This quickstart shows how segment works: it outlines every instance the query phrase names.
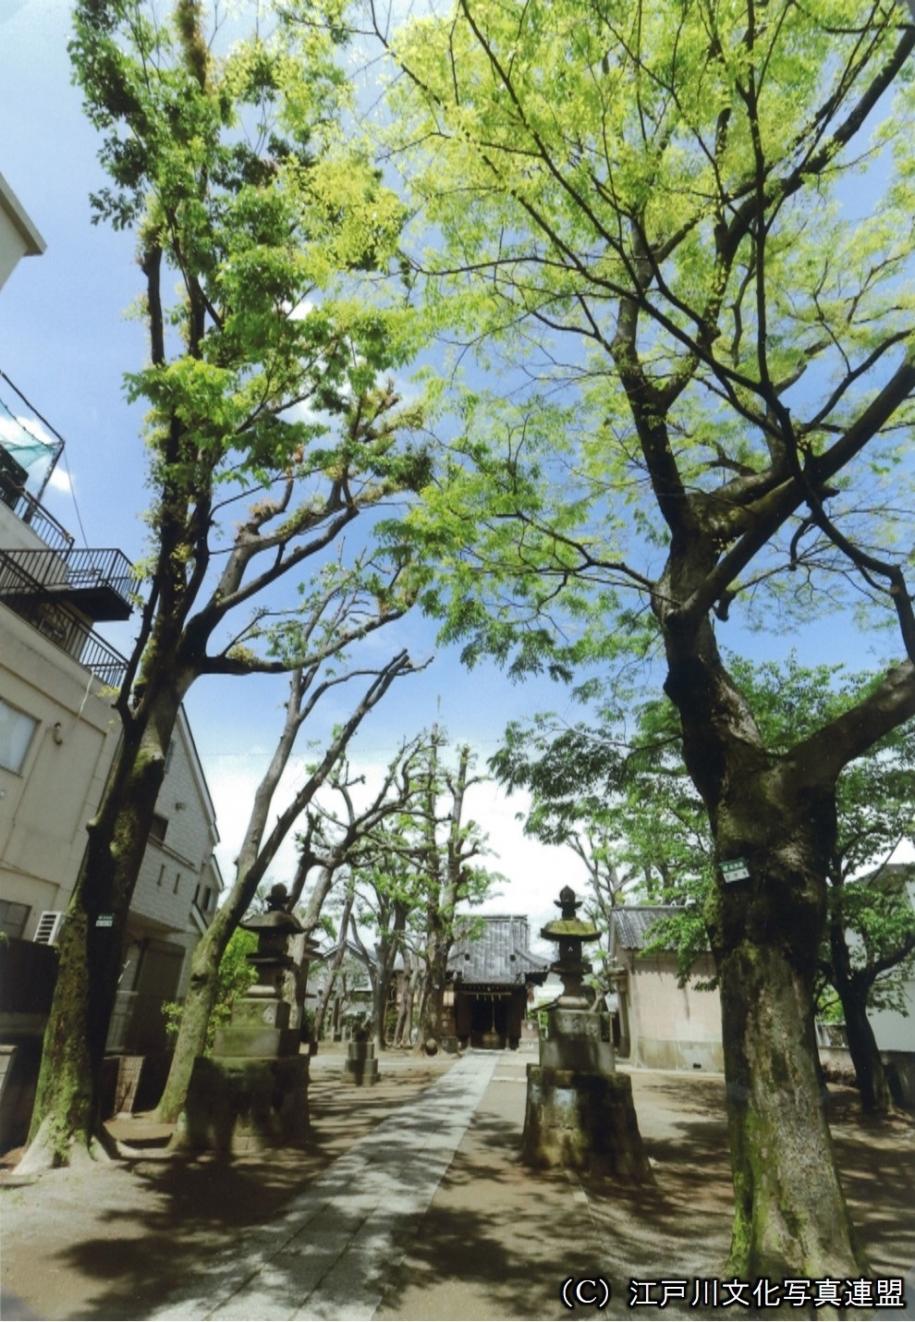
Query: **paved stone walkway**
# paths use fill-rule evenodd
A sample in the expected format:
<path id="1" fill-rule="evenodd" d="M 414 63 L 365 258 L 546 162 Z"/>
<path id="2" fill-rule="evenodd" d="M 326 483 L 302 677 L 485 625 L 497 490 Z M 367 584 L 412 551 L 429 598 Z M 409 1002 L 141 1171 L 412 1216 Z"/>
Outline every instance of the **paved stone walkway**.
<path id="1" fill-rule="evenodd" d="M 411 1105 L 405 1106 L 356 1144 L 270 1224 L 218 1254 L 204 1256 L 193 1289 L 171 1299 L 167 1307 L 149 1316 L 155 1319 L 253 1319 L 371 1319 L 379 1305 L 386 1278 L 403 1256 L 402 1242 L 412 1222 L 425 1214 L 494 1072 L 499 1056 L 495 1053 L 468 1054 Z"/>

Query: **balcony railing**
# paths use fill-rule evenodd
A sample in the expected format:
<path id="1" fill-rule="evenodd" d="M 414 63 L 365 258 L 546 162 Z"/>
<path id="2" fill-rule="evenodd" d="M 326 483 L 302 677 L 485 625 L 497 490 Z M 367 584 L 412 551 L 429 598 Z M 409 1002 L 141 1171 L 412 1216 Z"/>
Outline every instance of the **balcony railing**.
<path id="1" fill-rule="evenodd" d="M 42 592 L 42 585 L 32 578 L 15 557 L 15 552 L 0 551 L 0 600 L 18 615 L 104 683 L 117 688 L 124 678 L 127 664 L 125 659 L 68 609 Z"/>
<path id="2" fill-rule="evenodd" d="M 31 493 L 23 490 L 13 496 L 8 503 L 21 520 L 31 528 L 51 550 L 68 552 L 73 546 L 74 538 L 41 504 Z"/>
<path id="3" fill-rule="evenodd" d="M 131 613 L 133 605 L 131 598 L 137 584 L 134 568 L 119 549 L 87 549 L 71 547 L 60 551 L 45 549 L 12 549 L 5 552 L 36 585 L 37 592 L 46 598 L 58 600 L 74 607 L 94 620 L 126 620 Z"/>
<path id="4" fill-rule="evenodd" d="M 70 550 L 75 539 L 40 503 L 26 488 L 28 472 L 0 441 L 0 500 L 14 511 L 26 524 L 30 525 L 47 546 L 54 550 Z"/>

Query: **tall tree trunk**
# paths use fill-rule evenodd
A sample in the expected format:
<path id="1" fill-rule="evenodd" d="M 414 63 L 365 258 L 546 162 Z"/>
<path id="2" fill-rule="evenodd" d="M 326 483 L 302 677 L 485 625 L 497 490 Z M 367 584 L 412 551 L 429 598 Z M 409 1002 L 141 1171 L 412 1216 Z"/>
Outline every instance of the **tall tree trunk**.
<path id="1" fill-rule="evenodd" d="M 414 1045 L 415 1050 L 420 1051 L 424 1042 L 423 1029 L 426 1002 L 429 992 L 429 982 L 428 971 L 424 968 L 419 984 L 418 994 L 413 1002 L 413 1016 L 410 1028 L 410 1034 L 412 1039 L 414 1027 L 418 1030 L 416 1043 Z"/>
<path id="2" fill-rule="evenodd" d="M 333 995 L 337 979 L 346 951 L 346 935 L 355 896 L 352 888 L 348 888 L 345 897 L 338 930 L 338 946 L 328 971 L 327 980 L 318 1006 L 316 1010 L 314 1031 L 316 1040 L 320 1037 L 325 1017 Z M 335 1011 L 334 1020 L 334 1030 L 338 1028 L 338 1018 Z"/>
<path id="3" fill-rule="evenodd" d="M 886 1073 L 874 1033 L 866 1012 L 867 988 L 856 979 L 836 980 L 836 988 L 843 1008 L 849 1051 L 854 1070 L 862 1107 L 865 1113 L 887 1117 L 893 1110 L 893 1101 Z"/>
<path id="4" fill-rule="evenodd" d="M 389 980 L 384 971 L 383 967 L 379 967 L 373 978 L 373 1033 L 376 1052 L 384 1052 L 387 1046 L 386 1035 L 386 1015 Z"/>
<path id="5" fill-rule="evenodd" d="M 151 826 L 156 799 L 164 776 L 165 757 L 183 694 L 175 684 L 146 699 L 143 718 L 129 725 L 118 747 L 98 813 L 88 827 L 88 842 L 60 936 L 58 977 L 46 1031 L 27 1151 L 19 1169 L 28 1172 L 66 1164 L 85 1156 L 96 1157 L 111 1148 L 103 1132 L 100 1111 L 100 1080 L 109 1026 L 119 980 L 129 906 Z"/>
<path id="6" fill-rule="evenodd" d="M 404 975 L 400 981 L 400 994 L 398 1008 L 393 1037 L 393 1045 L 401 1048 L 404 1044 L 405 1030 L 407 1018 L 407 1008 L 409 989 L 409 981 Z"/>
<path id="7" fill-rule="evenodd" d="M 227 945 L 235 929 L 234 915 L 225 909 L 219 909 L 192 954 L 190 975 L 182 1011 L 179 1030 L 166 1082 L 154 1118 L 161 1123 L 173 1123 L 183 1109 L 196 1058 L 204 1053 L 209 1022 L 216 999 L 219 967 Z"/>
<path id="8" fill-rule="evenodd" d="M 850 1055 L 863 1110 L 867 1114 L 888 1115 L 892 1110 L 892 1099 L 884 1067 L 866 1011 L 869 986 L 865 979 L 855 974 L 844 930 L 842 895 L 842 878 L 833 874 L 832 903 L 829 924 L 829 937 L 832 971 L 832 982 L 843 1007 Z"/>
<path id="9" fill-rule="evenodd" d="M 401 1045 L 407 1047 L 412 1045 L 413 1026 L 416 1016 L 416 1010 L 421 980 L 421 971 L 418 960 L 414 960 L 409 982 L 406 991 L 406 1000 L 404 1021 L 401 1033 Z"/>
<path id="10" fill-rule="evenodd" d="M 728 1270 L 742 1278 L 804 1276 L 859 1275 L 864 1265 L 855 1252 L 846 1206 L 837 1175 L 817 1072 L 812 1000 L 812 977 L 780 949 L 778 939 L 762 941 L 748 935 L 719 957 L 729 1128 L 735 1197 L 734 1221 Z"/>
<path id="11" fill-rule="evenodd" d="M 774 756 L 765 746 L 751 711 L 723 665 L 708 620 L 683 631 L 656 606 L 665 629 L 669 670 L 665 687 L 680 714 L 687 768 L 708 809 L 718 864 L 742 859 L 749 876 L 728 882 L 719 869 L 706 914 L 721 987 L 723 1042 L 735 1201 L 729 1271 L 740 1277 L 859 1276 L 866 1266 L 857 1250 L 836 1168 L 817 1072 L 813 995 L 818 952 L 826 915 L 827 869 L 836 843 L 835 780 L 817 781 L 817 768 Z M 689 583 L 668 584 L 669 599 L 686 599 Z"/>

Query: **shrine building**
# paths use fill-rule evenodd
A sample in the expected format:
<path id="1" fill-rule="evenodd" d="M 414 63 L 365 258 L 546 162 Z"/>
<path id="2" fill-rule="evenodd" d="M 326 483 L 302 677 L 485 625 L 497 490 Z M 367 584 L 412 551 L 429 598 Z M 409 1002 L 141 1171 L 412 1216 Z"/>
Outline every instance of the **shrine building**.
<path id="1" fill-rule="evenodd" d="M 444 999 L 443 1033 L 447 1037 L 454 1037 L 462 1048 L 467 1046 L 492 1049 L 517 1048 L 528 1004 L 533 998 L 533 986 L 544 983 L 549 970 L 549 961 L 529 951 L 529 922 L 524 915 L 486 915 L 477 920 L 483 925 L 482 933 L 454 944 L 448 963 L 448 984 Z"/>

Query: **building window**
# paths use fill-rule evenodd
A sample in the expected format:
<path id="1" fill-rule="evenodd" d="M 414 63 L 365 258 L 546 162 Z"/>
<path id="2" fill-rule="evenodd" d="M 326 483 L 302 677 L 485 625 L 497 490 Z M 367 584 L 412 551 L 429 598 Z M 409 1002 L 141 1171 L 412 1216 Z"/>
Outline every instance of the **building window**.
<path id="1" fill-rule="evenodd" d="M 34 732 L 38 724 L 36 719 L 12 707 L 0 698 L 0 767 L 16 773 L 20 772 L 26 758 Z"/>
<path id="2" fill-rule="evenodd" d="M 150 838 L 159 842 L 164 842 L 168 826 L 168 819 L 162 815 L 154 813 L 152 819 L 152 823 L 150 829 Z"/>
<path id="3" fill-rule="evenodd" d="M 173 893 L 178 894 L 181 878 L 180 870 L 175 875 L 174 887 L 173 888 Z"/>
<path id="4" fill-rule="evenodd" d="M 166 865 L 161 863 L 157 880 L 157 884 L 160 888 L 163 884 Z"/>
<path id="5" fill-rule="evenodd" d="M 30 912 L 30 905 L 5 901 L 0 901 L 0 931 L 10 938 L 21 938 Z"/>

